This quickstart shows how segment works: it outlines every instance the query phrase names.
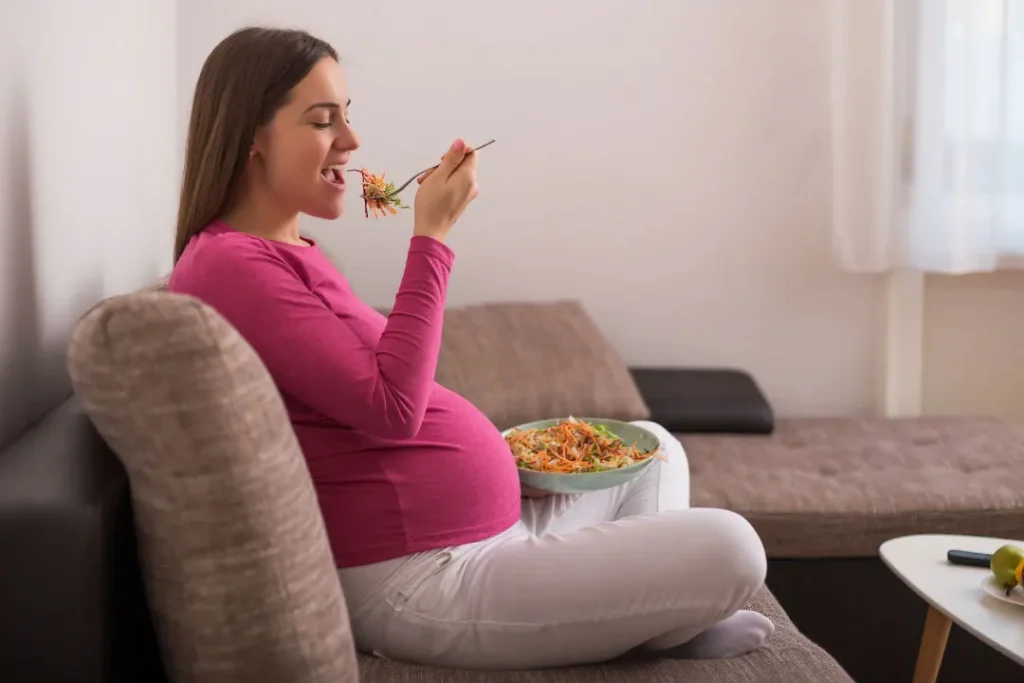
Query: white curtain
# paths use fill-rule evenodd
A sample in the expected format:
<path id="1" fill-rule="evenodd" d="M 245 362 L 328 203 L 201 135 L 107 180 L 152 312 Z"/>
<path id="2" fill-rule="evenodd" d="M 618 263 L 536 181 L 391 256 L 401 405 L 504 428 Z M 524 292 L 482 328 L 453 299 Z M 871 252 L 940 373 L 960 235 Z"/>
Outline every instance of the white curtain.
<path id="1" fill-rule="evenodd" d="M 832 0 L 833 237 L 837 259 L 846 270 L 877 272 L 908 268 L 929 272 L 960 273 L 1024 266 L 1024 0 Z"/>

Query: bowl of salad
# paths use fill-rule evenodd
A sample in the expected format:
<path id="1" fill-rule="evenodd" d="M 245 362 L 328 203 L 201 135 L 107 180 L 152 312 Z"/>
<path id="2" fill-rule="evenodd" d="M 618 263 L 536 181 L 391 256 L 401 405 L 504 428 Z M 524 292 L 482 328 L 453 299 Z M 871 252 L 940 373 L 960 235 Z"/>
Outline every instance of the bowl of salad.
<path id="1" fill-rule="evenodd" d="M 522 485 L 554 493 L 582 493 L 619 486 L 642 474 L 659 455 L 660 440 L 653 432 L 631 423 L 611 419 L 567 417 L 526 423 L 506 430 L 502 433 L 515 459 Z"/>

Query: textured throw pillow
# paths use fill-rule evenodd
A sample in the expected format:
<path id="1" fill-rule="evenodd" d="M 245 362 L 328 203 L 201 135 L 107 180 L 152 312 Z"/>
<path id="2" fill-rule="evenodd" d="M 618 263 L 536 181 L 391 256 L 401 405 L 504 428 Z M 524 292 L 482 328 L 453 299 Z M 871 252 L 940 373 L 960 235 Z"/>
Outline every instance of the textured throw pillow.
<path id="1" fill-rule="evenodd" d="M 439 383 L 470 400 L 501 429 L 531 421 L 569 416 L 598 417 L 626 420 L 648 419 L 650 413 L 625 363 L 580 304 L 572 300 L 543 303 L 497 303 L 448 309 L 445 314 L 442 346 L 436 378 Z"/>
<path id="2" fill-rule="evenodd" d="M 261 361 L 238 333 L 212 309 L 189 297 L 151 291 L 112 298 L 95 307 L 75 327 L 67 356 L 74 389 L 103 437 L 123 462 L 129 478 L 144 578 L 170 678 L 177 683 L 236 683 L 240 681 L 273 681 L 277 683 L 354 683 L 359 679 L 346 607 L 310 477 L 278 392 Z"/>

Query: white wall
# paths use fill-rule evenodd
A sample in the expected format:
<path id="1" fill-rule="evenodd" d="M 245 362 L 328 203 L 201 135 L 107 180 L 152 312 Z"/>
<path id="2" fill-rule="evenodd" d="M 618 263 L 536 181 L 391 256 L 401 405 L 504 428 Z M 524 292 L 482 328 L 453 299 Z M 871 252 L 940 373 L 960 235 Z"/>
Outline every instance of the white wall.
<path id="1" fill-rule="evenodd" d="M 757 375 L 781 415 L 870 413 L 879 393 L 884 313 L 881 280 L 838 273 L 829 260 L 826 9 L 813 0 L 796 0 L 784 14 L 769 0 L 640 4 L 608 3 L 606 19 L 580 0 L 551 7 L 534 0 L 504 6 L 488 3 L 425 4 L 402 0 L 385 8 L 313 0 L 291 9 L 276 0 L 225 0 L 206 7 L 197 0 L 161 0 L 144 3 L 8 0 L 0 8 L 0 443 L 68 391 L 62 360 L 67 334 L 81 311 L 102 296 L 130 289 L 167 270 L 185 122 L 194 81 L 207 51 L 233 28 L 251 22 L 308 27 L 343 51 L 356 103 L 353 113 L 364 142 L 358 161 L 400 177 L 429 163 L 452 137 L 499 138 L 482 166 L 483 195 L 452 240 L 459 254 L 451 302 L 580 296 L 631 363 L 743 366 Z M 928 412 L 990 412 L 1024 418 L 1024 274 L 926 280 L 923 405 Z M 351 212 L 337 225 L 309 224 L 371 304 L 389 304 L 400 275 L 409 217 L 367 223 L 352 196 Z"/>
<path id="2" fill-rule="evenodd" d="M 829 260 L 826 7 L 814 0 L 794 0 L 783 14 L 771 0 L 606 3 L 600 18 L 591 3 L 484 3 L 396 1 L 386 7 L 312 0 L 290 9 L 276 0 L 148 1 L 6 0 L 0 13 L 0 444 L 69 391 L 62 360 L 67 335 L 81 311 L 103 296 L 131 289 L 168 270 L 184 128 L 194 80 L 209 49 L 230 30 L 250 22 L 303 26 L 334 42 L 344 55 L 352 83 L 356 123 L 365 143 L 357 161 L 400 177 L 431 163 L 453 136 L 501 141 L 484 154 L 482 195 L 452 240 L 459 255 L 451 296 L 453 304 L 487 299 L 581 297 L 630 362 L 650 364 L 737 365 L 753 371 L 782 415 L 869 413 L 879 394 L 884 312 L 881 280 L 838 273 Z M 990 412 L 1024 418 L 1024 274 L 1011 273 L 963 278 L 928 277 L 925 303 L 924 405 L 927 412 Z M 367 223 L 352 196 L 351 212 L 339 224 L 309 224 L 371 304 L 388 304 L 397 285 L 410 226 L 408 216 Z"/>
<path id="3" fill-rule="evenodd" d="M 354 124 L 364 143 L 355 161 L 400 179 L 432 163 L 458 134 L 473 142 L 499 138 L 481 157 L 481 197 L 457 228 L 451 243 L 458 255 L 449 301 L 580 297 L 629 362 L 643 364 L 732 365 L 752 371 L 782 414 L 857 414 L 869 411 L 876 400 L 881 290 L 878 278 L 840 274 L 830 261 L 827 2 L 791 0 L 783 13 L 775 0 L 602 2 L 522 0 L 513 3 L 397 0 L 383 4 L 311 0 L 293 5 L 276 0 L 179 1 L 180 133 L 200 66 L 211 48 L 233 29 L 249 23 L 303 27 L 332 42 L 342 54 L 351 82 Z M 366 221 L 352 192 L 348 214 L 337 224 L 309 223 L 364 298 L 374 305 L 390 304 L 400 276 L 411 217 Z"/>
<path id="4" fill-rule="evenodd" d="M 0 443 L 4 443 L 70 391 L 64 363 L 67 336 L 80 314 L 103 296 L 126 291 L 150 280 L 169 269 L 179 170 L 179 143 L 174 134 L 177 97 L 175 71 L 175 0 L 148 0 L 143 4 L 112 0 L 46 0 L 6 0 L 0 4 L 0 330 Z"/>
<path id="5" fill-rule="evenodd" d="M 1020 420 L 1024 418 L 1024 281 L 1024 272 L 1010 271 L 1000 273 L 963 276 L 932 276 L 927 279 L 925 309 L 923 398 L 925 411 L 934 414 L 991 414 Z"/>

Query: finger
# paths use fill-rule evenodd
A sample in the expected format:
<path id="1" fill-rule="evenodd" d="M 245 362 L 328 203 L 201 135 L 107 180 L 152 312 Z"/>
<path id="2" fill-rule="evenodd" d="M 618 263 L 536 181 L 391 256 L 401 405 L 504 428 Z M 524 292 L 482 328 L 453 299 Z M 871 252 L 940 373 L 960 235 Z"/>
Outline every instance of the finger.
<path id="1" fill-rule="evenodd" d="M 467 149 L 465 142 L 461 139 L 457 139 L 453 144 L 449 150 L 444 156 L 438 170 L 442 173 L 441 177 L 446 180 L 458 169 L 466 155 Z"/>
<path id="2" fill-rule="evenodd" d="M 421 184 L 437 170 L 435 167 L 426 171 L 417 177 L 417 184 Z"/>
<path id="3" fill-rule="evenodd" d="M 468 188 L 475 186 L 477 173 L 477 159 L 478 155 L 474 152 L 468 152 L 465 156 L 462 162 L 454 173 L 452 179 L 457 181 L 461 185 L 468 191 Z"/>
<path id="4" fill-rule="evenodd" d="M 457 170 L 470 174 L 474 179 L 477 170 L 478 158 L 479 155 L 473 150 L 469 150 L 465 155 Z"/>

